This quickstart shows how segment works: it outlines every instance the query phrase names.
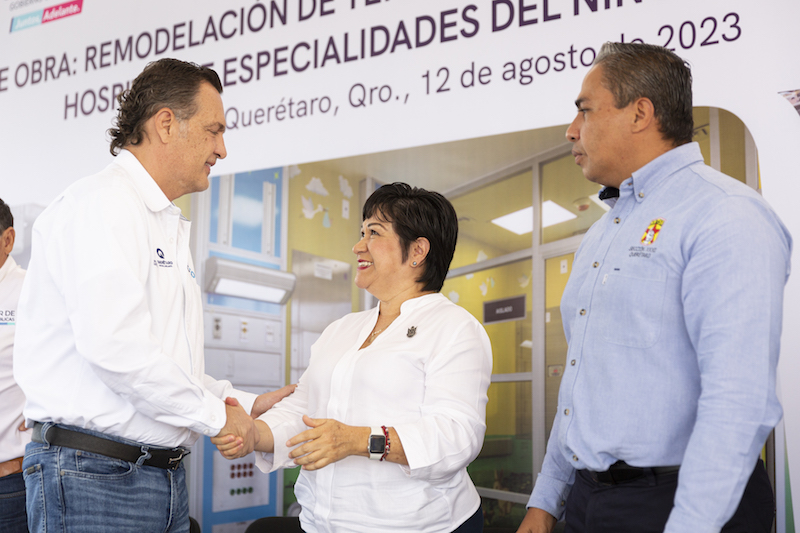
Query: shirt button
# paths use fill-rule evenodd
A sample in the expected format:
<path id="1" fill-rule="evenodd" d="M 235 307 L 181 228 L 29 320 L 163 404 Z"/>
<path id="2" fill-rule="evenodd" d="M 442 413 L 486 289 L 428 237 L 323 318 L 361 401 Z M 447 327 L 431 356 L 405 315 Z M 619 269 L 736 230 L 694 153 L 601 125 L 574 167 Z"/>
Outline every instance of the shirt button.
<path id="1" fill-rule="evenodd" d="M 585 309 L 581 309 L 580 311 L 580 315 L 583 316 L 586 314 L 586 310 Z"/>
<path id="2" fill-rule="evenodd" d="M 573 366 L 575 366 L 576 362 L 577 361 L 573 359 L 573 360 L 570 361 L 570 365 Z"/>
<path id="3" fill-rule="evenodd" d="M 592 266 L 594 267 L 592 268 L 596 268 L 599 267 L 600 263 L 598 262 L 594 262 Z"/>
<path id="4" fill-rule="evenodd" d="M 565 502 L 566 504 L 565 500 L 561 500 L 561 503 L 560 504 L 562 507 L 565 506 Z"/>
<path id="5" fill-rule="evenodd" d="M 617 217 L 614 220 L 615 225 L 620 223 L 620 219 L 621 218 Z"/>
<path id="6" fill-rule="evenodd" d="M 578 461 L 578 457 L 575 455 L 572 456 L 573 461 Z"/>
<path id="7" fill-rule="evenodd" d="M 170 243 L 174 243 L 174 238 L 170 238 Z"/>
<path id="8" fill-rule="evenodd" d="M 639 192 L 638 194 L 639 198 L 644 198 L 645 194 L 644 192 Z"/>
<path id="9" fill-rule="evenodd" d="M 565 409 L 564 413 L 567 417 L 569 414 L 569 409 L 567 409 L 569 408 Z"/>

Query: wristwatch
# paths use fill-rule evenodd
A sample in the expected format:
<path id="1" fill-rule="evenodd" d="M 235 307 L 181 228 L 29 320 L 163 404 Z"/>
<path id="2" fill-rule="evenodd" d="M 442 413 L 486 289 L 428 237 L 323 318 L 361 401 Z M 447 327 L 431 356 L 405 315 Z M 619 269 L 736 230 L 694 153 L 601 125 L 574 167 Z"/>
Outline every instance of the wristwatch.
<path id="1" fill-rule="evenodd" d="M 386 450 L 386 437 L 381 427 L 372 427 L 370 437 L 369 435 L 368 448 L 369 458 L 375 460 L 380 460 L 383 456 Z"/>

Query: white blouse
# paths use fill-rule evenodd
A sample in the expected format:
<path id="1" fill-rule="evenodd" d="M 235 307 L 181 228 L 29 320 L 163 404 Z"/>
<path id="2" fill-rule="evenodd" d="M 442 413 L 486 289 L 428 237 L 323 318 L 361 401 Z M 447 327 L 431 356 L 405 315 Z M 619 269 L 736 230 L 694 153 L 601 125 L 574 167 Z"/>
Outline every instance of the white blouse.
<path id="1" fill-rule="evenodd" d="M 485 432 L 485 412 L 492 365 L 491 344 L 483 327 L 472 315 L 437 292 L 403 302 L 400 315 L 369 347 L 359 350 L 378 318 L 378 308 L 346 316 L 327 327 L 318 341 L 312 346 L 310 363 L 294 394 L 260 417 L 272 428 L 275 444 L 275 454 L 256 454 L 256 465 L 265 472 L 294 465 L 285 442 L 306 429 L 301 416 L 334 419 L 351 426 L 393 426 L 401 440 L 409 466 L 351 456 L 316 471 L 301 471 L 294 490 L 303 510 L 300 517 L 303 529 L 309 533 L 342 531 L 355 532 L 404 531 L 444 533 L 454 530 L 477 510 L 481 500 L 465 468 L 480 453 Z"/>

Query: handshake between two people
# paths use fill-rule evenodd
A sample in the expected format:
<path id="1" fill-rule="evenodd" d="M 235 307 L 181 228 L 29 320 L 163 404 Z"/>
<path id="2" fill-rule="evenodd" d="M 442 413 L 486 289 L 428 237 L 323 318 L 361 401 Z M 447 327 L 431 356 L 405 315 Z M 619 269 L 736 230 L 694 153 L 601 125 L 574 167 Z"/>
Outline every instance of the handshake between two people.
<path id="1" fill-rule="evenodd" d="M 272 431 L 266 423 L 257 418 L 285 397 L 293 392 L 297 385 L 289 385 L 277 391 L 260 395 L 254 404 L 251 414 L 247 414 L 235 398 L 225 398 L 227 419 L 225 425 L 217 436 L 210 439 L 224 457 L 230 460 L 243 457 L 253 451 L 271 453 L 275 451 Z M 354 443 L 366 442 L 370 429 L 348 426 L 332 419 L 315 419 L 303 414 L 303 423 L 310 428 L 287 441 L 286 446 L 290 448 L 295 447 L 289 454 L 296 464 L 307 470 L 316 470 L 351 455 L 362 455 L 360 446 Z M 364 430 L 367 434 L 361 435 Z"/>
<path id="2" fill-rule="evenodd" d="M 265 393 L 258 396 L 254 403 L 250 414 L 248 414 L 235 398 L 229 397 L 225 398 L 226 416 L 226 423 L 217 435 L 211 438 L 213 444 L 218 447 L 224 456 L 229 459 L 240 458 L 252 452 L 261 440 L 259 429 L 256 425 L 256 419 L 283 399 L 294 392 L 297 384 L 291 384 L 274 391 Z M 225 451 L 219 447 L 224 446 Z M 260 425 L 266 425 L 262 421 Z"/>

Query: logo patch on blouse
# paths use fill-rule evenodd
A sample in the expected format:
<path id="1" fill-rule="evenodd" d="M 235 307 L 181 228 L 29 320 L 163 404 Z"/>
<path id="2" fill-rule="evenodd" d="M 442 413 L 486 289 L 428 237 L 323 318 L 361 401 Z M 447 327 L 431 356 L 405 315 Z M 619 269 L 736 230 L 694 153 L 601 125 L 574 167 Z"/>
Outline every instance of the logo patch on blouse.
<path id="1" fill-rule="evenodd" d="M 644 245 L 652 245 L 656 240 L 664 223 L 664 219 L 659 218 L 651 221 L 644 233 L 641 239 L 641 243 Z"/>

